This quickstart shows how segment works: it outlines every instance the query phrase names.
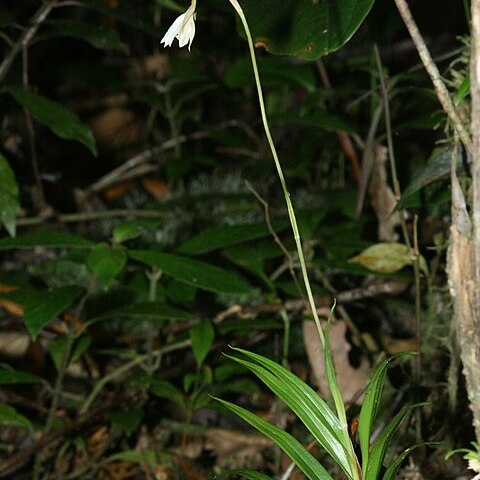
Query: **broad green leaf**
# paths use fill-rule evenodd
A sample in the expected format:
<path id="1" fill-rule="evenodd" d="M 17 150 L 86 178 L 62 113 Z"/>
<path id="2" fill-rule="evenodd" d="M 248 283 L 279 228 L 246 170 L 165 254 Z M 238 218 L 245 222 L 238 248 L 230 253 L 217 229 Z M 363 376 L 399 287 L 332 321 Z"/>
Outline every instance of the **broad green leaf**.
<path id="1" fill-rule="evenodd" d="M 89 271 L 96 275 L 106 288 L 107 288 L 115 277 L 122 271 L 126 264 L 127 256 L 125 249 L 122 247 L 110 247 L 106 244 L 98 244 L 88 255 L 86 263 Z"/>
<path id="2" fill-rule="evenodd" d="M 99 49 L 112 50 L 128 53 L 129 49 L 128 45 L 123 42 L 115 29 L 110 28 L 104 25 L 100 25 L 89 22 L 89 23 L 80 20 L 72 19 L 56 19 L 48 22 L 48 26 L 53 29 L 41 35 L 43 38 L 68 37 L 78 38 L 84 40 L 94 47 Z"/>
<path id="3" fill-rule="evenodd" d="M 368 467 L 369 456 L 370 452 L 370 438 L 373 424 L 375 420 L 380 402 L 387 370 L 391 361 L 401 356 L 412 354 L 409 352 L 405 352 L 385 359 L 372 376 L 367 387 L 364 399 L 359 416 L 358 429 L 358 435 L 362 456 L 362 471 L 366 471 Z"/>
<path id="4" fill-rule="evenodd" d="M 83 288 L 76 286 L 66 286 L 35 294 L 29 297 L 24 304 L 25 310 L 24 320 L 28 331 L 31 337 L 35 339 L 40 331 L 60 314 L 66 310 L 84 292 Z"/>
<path id="5" fill-rule="evenodd" d="M 230 260 L 248 271 L 258 276 L 271 291 L 275 291 L 275 285 L 264 272 L 264 257 L 258 246 L 242 245 L 238 245 L 229 248 L 224 251 L 224 255 Z"/>
<path id="6" fill-rule="evenodd" d="M 333 51 L 338 49 L 350 39 L 363 21 L 373 4 L 375 0 L 323 0 L 317 1 L 305 0 L 241 0 L 240 3 L 244 11 L 256 46 L 261 46 L 271 53 L 282 55 L 294 55 L 310 60 L 314 60 Z"/>
<path id="7" fill-rule="evenodd" d="M 40 247 L 59 248 L 68 247 L 72 248 L 79 247 L 95 247 L 94 243 L 87 239 L 67 232 L 59 231 L 40 230 L 38 231 L 18 236 L 15 238 L 5 238 L 0 240 L 0 249 L 23 248 L 31 248 Z"/>
<path id="8" fill-rule="evenodd" d="M 11 237 L 15 237 L 16 231 L 16 218 L 19 208 L 19 192 L 13 171 L 4 156 L 0 152 L 0 179 L 1 183 L 0 190 L 0 224 L 4 226 Z"/>
<path id="9" fill-rule="evenodd" d="M 394 273 L 400 270 L 406 266 L 412 264 L 413 258 L 410 249 L 404 244 L 389 242 L 375 244 L 369 247 L 356 256 L 350 259 L 351 262 L 359 264 L 372 271 L 380 273 Z"/>
<path id="10" fill-rule="evenodd" d="M 11 369 L 4 368 L 0 368 L 0 385 L 23 384 L 33 383 L 37 383 L 42 381 L 41 377 L 27 372 Z"/>
<path id="11" fill-rule="evenodd" d="M 216 250 L 221 248 L 272 235 L 265 223 L 259 223 L 253 224 L 225 226 L 216 227 L 208 230 L 187 241 L 176 250 L 178 253 L 187 254 L 201 254 Z M 282 231 L 290 225 L 287 221 L 278 221 L 272 225 L 276 232 Z"/>
<path id="12" fill-rule="evenodd" d="M 113 242 L 117 244 L 136 238 L 153 229 L 157 227 L 160 222 L 157 220 L 139 219 L 123 222 L 114 227 L 113 232 Z"/>
<path id="13" fill-rule="evenodd" d="M 452 166 L 452 161 L 455 149 L 452 147 L 434 151 L 434 152 L 428 161 L 426 166 L 414 176 L 410 184 L 404 190 L 397 206 L 397 210 L 404 207 L 409 197 L 431 183 L 449 179 Z M 461 171 L 462 165 L 462 147 L 460 146 L 456 148 L 457 154 L 457 167 L 458 171 Z"/>
<path id="14" fill-rule="evenodd" d="M 182 391 L 169 382 L 158 378 L 143 375 L 139 378 L 135 378 L 132 380 L 147 384 L 150 386 L 150 390 L 153 395 L 173 401 L 182 407 L 185 407 L 185 396 Z"/>
<path id="15" fill-rule="evenodd" d="M 129 436 L 136 430 L 143 418 L 144 414 L 143 410 L 136 408 L 131 408 L 131 407 L 124 410 L 116 411 L 111 413 L 109 417 L 112 424 L 120 427 L 124 434 Z"/>
<path id="16" fill-rule="evenodd" d="M 236 469 L 231 472 L 232 474 L 239 475 L 250 480 L 272 480 L 271 478 L 266 475 L 262 473 L 251 470 L 243 469 Z"/>
<path id="17" fill-rule="evenodd" d="M 345 122 L 339 118 L 321 111 L 309 114 L 300 114 L 300 112 L 289 111 L 288 113 L 276 114 L 270 116 L 270 121 L 272 125 L 281 125 L 298 124 L 325 130 L 338 131 L 342 131 L 350 133 L 355 133 L 353 128 Z"/>
<path id="18" fill-rule="evenodd" d="M 250 286 L 238 277 L 232 273 L 215 266 L 186 257 L 168 253 L 144 250 L 135 250 L 128 253 L 134 259 L 156 268 L 180 281 L 198 288 L 210 291 L 231 294 L 247 294 L 251 292 Z"/>
<path id="19" fill-rule="evenodd" d="M 276 426 L 272 425 L 248 411 L 232 403 L 213 397 L 227 408 L 236 414 L 274 442 L 284 451 L 307 477 L 310 480 L 332 480 L 331 476 L 325 469 L 295 438 L 285 431 Z"/>
<path id="20" fill-rule="evenodd" d="M 190 320 L 194 317 L 191 313 L 159 302 L 137 302 L 112 310 L 107 311 L 93 318 L 93 320 L 103 320 L 116 317 L 137 318 L 147 318 L 161 322 L 164 320 Z"/>
<path id="21" fill-rule="evenodd" d="M 30 430 L 33 430 L 33 427 L 30 421 L 24 416 L 20 414 L 12 407 L 8 405 L 4 404 L 0 404 L 0 425 L 7 425 L 15 427 L 18 427 Z"/>
<path id="22" fill-rule="evenodd" d="M 233 349 L 252 359 L 257 363 L 244 360 L 237 357 L 229 357 L 233 360 L 245 366 L 261 379 L 300 419 L 321 445 L 335 460 L 348 476 L 351 476 L 349 464 L 345 449 L 342 443 L 342 429 L 338 419 L 323 400 L 307 385 L 286 369 L 266 358 L 238 348 Z"/>
<path id="23" fill-rule="evenodd" d="M 184 13 L 185 9 L 185 7 L 173 0 L 155 0 L 156 3 L 161 6 L 179 13 Z"/>
<path id="24" fill-rule="evenodd" d="M 64 139 L 71 140 L 75 140 L 81 143 L 89 149 L 93 155 L 97 156 L 97 150 L 95 140 L 89 127 L 82 123 L 79 119 L 76 113 L 59 103 L 20 87 L 8 87 L 7 91 L 12 95 L 14 99 L 32 115 L 36 120 L 50 128 L 55 134 Z"/>
<path id="25" fill-rule="evenodd" d="M 67 338 L 64 336 L 60 336 L 49 341 L 48 346 L 48 350 L 58 372 L 61 369 L 67 343 Z M 85 352 L 89 347 L 91 343 L 91 337 L 87 336 L 81 336 L 75 345 L 67 366 L 76 362 Z"/>
<path id="26" fill-rule="evenodd" d="M 159 31 L 157 26 L 153 25 L 153 23 L 142 20 L 138 15 L 132 15 L 131 10 L 120 7 L 110 8 L 103 2 L 99 2 L 98 0 L 79 0 L 78 5 L 89 8 L 116 19 L 117 20 L 138 30 L 149 34 L 155 38 L 159 38 Z M 185 7 L 183 7 L 183 12 L 185 11 Z"/>
<path id="27" fill-rule="evenodd" d="M 404 406 L 387 425 L 375 442 L 371 449 L 369 459 L 366 467 L 365 480 L 377 480 L 387 449 L 389 443 L 395 433 L 403 420 L 412 409 L 423 404 L 416 404 L 418 405 Z"/>
<path id="28" fill-rule="evenodd" d="M 190 329 L 190 336 L 192 343 L 192 347 L 198 366 L 202 366 L 203 362 L 208 354 L 213 343 L 215 337 L 215 333 L 214 329 L 212 325 L 209 321 L 204 321 L 199 322 Z"/>
<path id="29" fill-rule="evenodd" d="M 259 69 L 261 73 L 262 84 L 267 85 L 283 85 L 287 84 L 293 87 L 301 87 L 309 92 L 315 91 L 317 83 L 316 75 L 310 65 L 296 65 L 293 67 L 291 62 L 286 62 L 280 59 L 271 57 L 259 57 L 257 60 Z M 233 88 L 244 87 L 250 85 L 254 85 L 254 77 L 250 58 L 243 58 L 234 62 L 226 72 L 224 79 L 227 86 Z"/>

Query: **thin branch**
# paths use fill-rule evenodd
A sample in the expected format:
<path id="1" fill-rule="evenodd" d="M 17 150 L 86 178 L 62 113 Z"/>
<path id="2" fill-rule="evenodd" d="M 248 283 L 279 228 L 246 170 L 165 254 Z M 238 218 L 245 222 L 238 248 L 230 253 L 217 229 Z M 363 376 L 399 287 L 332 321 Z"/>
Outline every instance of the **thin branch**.
<path id="1" fill-rule="evenodd" d="M 20 36 L 11 47 L 10 50 L 0 65 L 0 84 L 4 80 L 10 69 L 16 57 L 26 45 L 27 46 L 35 35 L 41 25 L 46 19 L 57 2 L 57 0 L 51 0 L 53 1 L 43 3 L 33 16 L 31 20 L 30 25 Z"/>
<path id="2" fill-rule="evenodd" d="M 396 5 L 413 41 L 427 73 L 428 73 L 434 86 L 437 97 L 441 104 L 443 109 L 452 123 L 468 153 L 472 155 L 473 147 L 472 142 L 467 128 L 464 124 L 451 98 L 447 88 L 433 59 L 420 32 L 412 15 L 406 0 L 395 0 Z"/>

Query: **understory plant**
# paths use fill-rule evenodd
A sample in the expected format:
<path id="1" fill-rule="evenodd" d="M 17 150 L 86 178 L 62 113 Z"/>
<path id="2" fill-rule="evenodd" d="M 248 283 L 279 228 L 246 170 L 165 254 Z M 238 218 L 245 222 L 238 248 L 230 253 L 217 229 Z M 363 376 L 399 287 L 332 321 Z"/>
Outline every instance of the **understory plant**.
<path id="1" fill-rule="evenodd" d="M 236 0 L 229 0 L 241 20 L 248 43 L 263 125 L 282 189 L 294 238 L 309 306 L 324 350 L 327 380 L 335 411 L 315 391 L 284 367 L 263 356 L 238 348 L 232 348 L 239 356 L 228 356 L 234 361 L 250 370 L 295 413 L 316 440 L 332 458 L 349 480 L 362 480 L 393 480 L 402 462 L 415 446 L 405 449 L 388 467 L 385 472 L 381 471 L 389 443 L 402 421 L 412 408 L 419 405 L 404 406 L 393 418 L 374 442 L 370 444 L 372 429 L 378 410 L 388 366 L 394 357 L 386 358 L 373 374 L 368 385 L 358 421 L 358 436 L 362 459 L 357 457 L 349 430 L 345 407 L 337 381 L 329 345 L 329 330 L 335 305 L 331 309 L 325 334 L 318 317 L 307 270 L 299 229 L 281 165 L 270 130 L 251 32 L 242 8 Z M 235 404 L 216 398 L 223 405 L 275 442 L 292 460 L 310 480 L 325 480 L 333 478 L 316 458 L 292 435 Z M 176 38 L 181 47 L 188 45 L 189 50 L 195 34 L 196 0 L 193 0 L 187 11 L 176 19 L 163 38 L 161 42 L 170 47 Z M 249 479 L 267 479 L 268 477 L 255 471 L 240 469 L 235 472 Z"/>

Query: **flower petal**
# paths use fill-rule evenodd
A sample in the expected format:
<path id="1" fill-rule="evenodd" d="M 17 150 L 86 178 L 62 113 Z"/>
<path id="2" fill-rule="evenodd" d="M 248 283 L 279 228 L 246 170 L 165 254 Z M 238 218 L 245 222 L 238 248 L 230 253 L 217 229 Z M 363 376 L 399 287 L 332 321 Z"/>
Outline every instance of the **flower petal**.
<path id="1" fill-rule="evenodd" d="M 171 45 L 181 29 L 186 13 L 185 13 L 176 18 L 176 19 L 170 27 L 162 39 L 160 43 L 164 43 L 166 47 Z"/>

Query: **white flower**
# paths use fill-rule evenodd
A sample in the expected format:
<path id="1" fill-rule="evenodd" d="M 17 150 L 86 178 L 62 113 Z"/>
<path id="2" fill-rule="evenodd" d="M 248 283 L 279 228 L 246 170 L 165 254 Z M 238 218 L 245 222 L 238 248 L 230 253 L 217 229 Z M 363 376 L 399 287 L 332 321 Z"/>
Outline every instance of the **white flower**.
<path id="1" fill-rule="evenodd" d="M 185 13 L 179 16 L 173 23 L 164 36 L 161 41 L 165 47 L 171 46 L 175 38 L 177 38 L 179 42 L 179 46 L 183 47 L 188 44 L 188 48 L 189 50 L 195 34 L 195 23 L 196 15 L 195 11 L 196 5 L 196 0 L 193 0 L 190 6 Z"/>

